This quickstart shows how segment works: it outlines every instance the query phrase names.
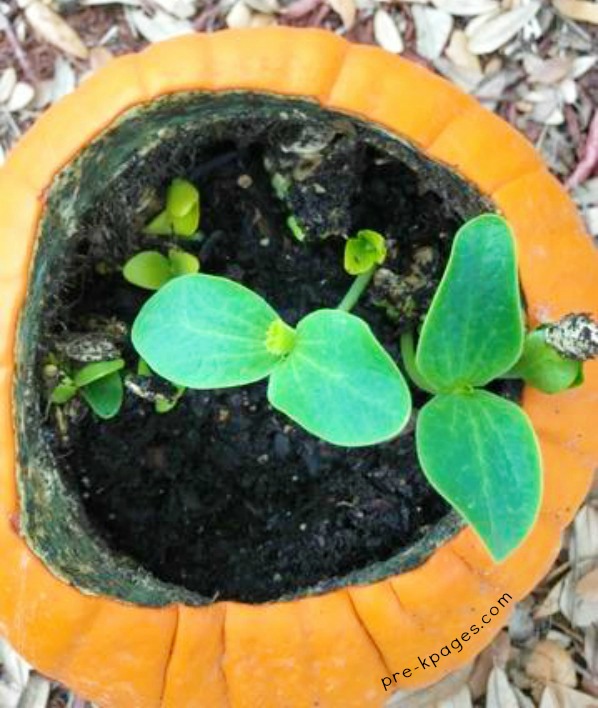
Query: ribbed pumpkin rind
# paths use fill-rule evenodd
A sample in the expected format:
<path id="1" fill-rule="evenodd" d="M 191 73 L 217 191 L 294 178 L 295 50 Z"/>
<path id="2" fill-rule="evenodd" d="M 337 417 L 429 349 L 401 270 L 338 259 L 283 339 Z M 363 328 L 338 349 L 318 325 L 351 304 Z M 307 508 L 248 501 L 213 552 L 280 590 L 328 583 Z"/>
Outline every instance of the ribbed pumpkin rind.
<path id="1" fill-rule="evenodd" d="M 523 137 L 453 86 L 418 66 L 374 48 L 350 45 L 338 37 L 316 30 L 265 29 L 180 38 L 156 45 L 138 55 L 118 58 L 43 115 L 11 154 L 0 174 L 0 444 L 3 464 L 0 473 L 0 631 L 40 670 L 61 680 L 106 708 L 275 706 L 318 705 L 323 708 L 385 704 L 380 679 L 440 649 L 462 633 L 506 592 L 516 601 L 529 592 L 549 568 L 559 549 L 561 532 L 585 497 L 598 456 L 595 431 L 598 427 L 598 362 L 587 366 L 584 387 L 551 397 L 526 389 L 523 404 L 538 432 L 545 460 L 545 494 L 539 521 L 523 546 L 501 565 L 494 564 L 471 529 L 465 529 L 416 569 L 384 581 L 284 603 L 249 606 L 225 601 L 203 609 L 177 606 L 154 610 L 83 594 L 55 578 L 31 553 L 16 531 L 15 447 L 11 405 L 16 319 L 23 302 L 45 192 L 55 175 L 80 151 L 129 108 L 170 92 L 196 90 L 250 90 L 306 98 L 380 125 L 463 175 L 494 201 L 513 225 L 517 237 L 522 281 L 532 321 L 537 322 L 576 310 L 585 312 L 598 301 L 598 258 L 570 200 Z M 442 658 L 438 668 L 398 681 L 403 689 L 429 683 L 473 658 L 509 619 L 508 607 L 474 639 L 464 644 L 463 651 Z"/>

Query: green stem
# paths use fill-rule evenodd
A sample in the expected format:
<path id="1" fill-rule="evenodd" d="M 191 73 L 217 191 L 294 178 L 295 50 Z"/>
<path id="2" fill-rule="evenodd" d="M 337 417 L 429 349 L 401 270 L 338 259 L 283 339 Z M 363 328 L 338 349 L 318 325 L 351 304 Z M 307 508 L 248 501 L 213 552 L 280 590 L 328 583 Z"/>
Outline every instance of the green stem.
<path id="1" fill-rule="evenodd" d="M 419 370 L 416 363 L 414 340 L 413 333 L 409 331 L 401 335 L 400 346 L 403 363 L 408 375 L 418 388 L 434 395 L 437 393 L 422 375 Z"/>
<path id="2" fill-rule="evenodd" d="M 355 306 L 363 293 L 369 284 L 375 272 L 376 266 L 373 266 L 372 268 L 356 277 L 351 286 L 342 300 L 337 309 L 347 312 L 350 312 Z"/>

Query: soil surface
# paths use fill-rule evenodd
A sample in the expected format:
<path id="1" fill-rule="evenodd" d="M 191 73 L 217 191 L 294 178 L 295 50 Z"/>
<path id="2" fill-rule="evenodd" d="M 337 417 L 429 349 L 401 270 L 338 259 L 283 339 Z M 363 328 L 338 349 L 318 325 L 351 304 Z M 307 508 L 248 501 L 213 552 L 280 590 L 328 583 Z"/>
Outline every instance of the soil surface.
<path id="1" fill-rule="evenodd" d="M 447 512 L 447 506 L 424 481 L 416 458 L 412 425 L 391 443 L 353 450 L 327 445 L 303 431 L 268 406 L 264 383 L 216 392 L 188 392 L 175 410 L 163 416 L 155 413 L 152 405 L 128 393 L 120 416 L 104 423 L 80 406 L 66 440 L 58 434 L 50 417 L 47 429 L 68 479 L 78 489 L 91 522 L 112 547 L 129 555 L 160 578 L 211 597 L 255 602 L 269 600 L 390 557 L 419 538 Z M 299 196 L 308 238 L 300 243 L 286 226 L 288 208 L 272 187 L 272 145 L 223 145 L 166 180 L 181 175 L 195 181 L 202 194 L 202 240 L 181 245 L 200 256 L 202 272 L 225 275 L 258 291 L 292 324 L 313 309 L 337 306 L 353 280 L 342 269 L 344 241 L 341 235 L 320 239 L 309 235 L 310 227 L 329 217 L 325 200 L 317 201 L 320 190 Z M 421 320 L 440 277 L 458 221 L 432 192 L 421 192 L 416 174 L 401 163 L 355 141 L 344 199 L 348 212 L 341 215 L 353 232 L 361 227 L 379 230 L 387 237 L 390 248 L 384 271 L 353 312 L 365 318 L 386 348 L 399 362 L 398 333 Z M 92 318 L 112 317 L 130 325 L 148 293 L 129 285 L 115 268 L 122 264 L 122 253 L 107 240 L 99 251 L 82 242 L 79 262 L 87 264 L 66 292 L 55 336 L 85 330 Z M 334 159 L 328 171 L 319 169 L 317 183 L 339 187 Z M 90 231 L 113 218 L 109 203 L 97 207 Z M 394 279 L 411 284 L 394 298 L 386 283 Z M 168 249 L 165 240 L 144 238 L 143 248 Z M 136 355 L 125 343 L 124 355 L 133 368 Z M 415 408 L 426 400 L 415 391 Z"/>

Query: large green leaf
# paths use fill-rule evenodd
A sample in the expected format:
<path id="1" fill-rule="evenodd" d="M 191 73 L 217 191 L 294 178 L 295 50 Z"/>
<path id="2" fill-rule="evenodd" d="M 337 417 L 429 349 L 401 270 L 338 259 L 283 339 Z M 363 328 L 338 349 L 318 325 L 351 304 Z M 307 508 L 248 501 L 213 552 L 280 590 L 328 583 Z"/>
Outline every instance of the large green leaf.
<path id="1" fill-rule="evenodd" d="M 366 323 L 353 315 L 336 310 L 320 310 L 305 317 L 297 326 L 295 346 L 288 356 L 277 365 L 270 377 L 268 396 L 271 403 L 310 432 L 334 444 L 353 447 L 379 443 L 397 435 L 409 419 L 411 408 L 410 394 L 403 377 L 391 358 L 377 341 Z"/>
<path id="2" fill-rule="evenodd" d="M 416 435 L 418 457 L 430 484 L 472 525 L 483 541 L 494 559 L 500 561 L 507 557 L 524 539 L 535 522 L 541 501 L 542 476 L 540 451 L 531 423 L 522 409 L 515 404 L 488 392 L 476 390 L 472 392 L 439 395 L 425 405 L 418 416 Z"/>
<path id="3" fill-rule="evenodd" d="M 276 312 L 258 295 L 238 283 L 219 277 L 199 274 L 183 276 L 170 281 L 145 303 L 134 323 L 132 337 L 135 348 L 140 355 L 157 374 L 178 385 L 198 389 L 223 388 L 251 383 L 267 376 L 280 358 L 266 350 L 266 334 L 271 323 L 278 319 Z"/>
<path id="4" fill-rule="evenodd" d="M 94 381 L 81 389 L 81 394 L 91 408 L 100 418 L 109 419 L 117 415 L 122 405 L 124 394 L 123 385 L 120 373 L 117 371 Z"/>
<path id="5" fill-rule="evenodd" d="M 470 386 L 482 386 L 506 371 L 516 362 L 522 350 L 524 330 L 518 280 L 514 239 L 506 222 L 499 216 L 486 214 L 469 221 L 457 233 L 447 267 L 424 322 L 417 350 L 417 366 L 424 377 L 436 390 L 449 391 Z"/>

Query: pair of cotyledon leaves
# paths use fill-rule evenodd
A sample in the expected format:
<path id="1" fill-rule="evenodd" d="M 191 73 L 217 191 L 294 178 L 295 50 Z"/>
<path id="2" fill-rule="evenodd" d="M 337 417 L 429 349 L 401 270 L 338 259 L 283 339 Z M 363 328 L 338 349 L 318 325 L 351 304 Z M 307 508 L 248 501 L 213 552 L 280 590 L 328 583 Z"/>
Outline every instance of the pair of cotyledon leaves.
<path id="1" fill-rule="evenodd" d="M 418 343 L 416 365 L 421 378 L 435 395 L 418 413 L 416 436 L 418 457 L 429 482 L 474 527 L 495 559 L 503 559 L 521 543 L 536 519 L 541 493 L 541 460 L 533 429 L 520 407 L 480 388 L 510 369 L 522 353 L 524 334 L 514 241 L 506 222 L 496 215 L 482 215 L 464 225 L 456 236 L 447 268 L 425 320 Z M 349 313 L 328 309 L 312 312 L 298 323 L 289 352 L 275 355 L 276 348 L 267 345 L 268 336 L 280 321 L 276 312 L 258 295 L 233 281 L 206 275 L 189 275 L 170 281 L 144 305 L 133 327 L 133 344 L 156 373 L 178 385 L 202 390 L 243 385 L 269 377 L 268 397 L 271 404 L 312 433 L 332 443 L 347 446 L 372 445 L 395 437 L 411 415 L 411 398 L 407 384 L 393 360 L 375 338 L 367 324 Z"/>
<path id="2" fill-rule="evenodd" d="M 65 404 L 79 393 L 90 407 L 100 418 L 107 419 L 114 417 L 119 411 L 123 402 L 124 392 L 121 373 L 125 366 L 125 361 L 121 358 L 110 361 L 89 363 L 71 376 L 65 376 L 64 380 L 53 389 L 50 399 L 51 403 L 59 405 Z"/>

